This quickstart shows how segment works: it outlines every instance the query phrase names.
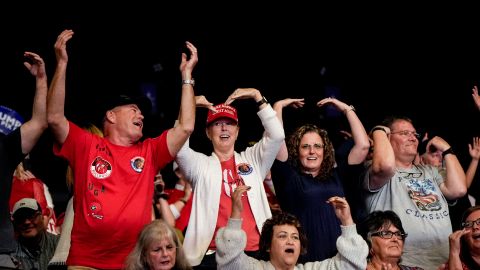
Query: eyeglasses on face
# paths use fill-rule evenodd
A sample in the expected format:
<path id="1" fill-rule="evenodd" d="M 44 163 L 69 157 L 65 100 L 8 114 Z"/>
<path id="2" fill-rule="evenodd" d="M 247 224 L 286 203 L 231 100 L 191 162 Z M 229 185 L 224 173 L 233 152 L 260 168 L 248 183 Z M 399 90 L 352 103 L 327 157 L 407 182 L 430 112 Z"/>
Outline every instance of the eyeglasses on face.
<path id="1" fill-rule="evenodd" d="M 391 232 L 393 231 L 377 231 L 379 232 L 371 233 L 371 236 L 378 236 L 384 239 L 391 239 L 393 236 L 394 235 L 398 238 L 404 241 L 408 234 L 406 233 L 401 233 L 401 231 Z"/>
<path id="2" fill-rule="evenodd" d="M 474 225 L 475 224 L 480 226 L 480 218 L 478 219 L 477 219 L 473 221 L 466 221 L 462 223 L 462 227 L 465 228 L 472 228 Z"/>
<path id="3" fill-rule="evenodd" d="M 414 131 L 404 130 L 400 131 L 394 132 L 389 133 L 392 134 L 398 134 L 402 136 L 408 136 L 413 135 L 415 138 L 420 139 L 420 134 Z"/>
<path id="4" fill-rule="evenodd" d="M 309 150 L 309 152 L 312 148 L 313 146 L 313 149 L 318 150 L 323 149 L 324 147 L 324 145 L 320 143 L 316 143 L 312 145 L 308 144 L 304 144 L 300 145 L 300 149 L 303 150 Z"/>

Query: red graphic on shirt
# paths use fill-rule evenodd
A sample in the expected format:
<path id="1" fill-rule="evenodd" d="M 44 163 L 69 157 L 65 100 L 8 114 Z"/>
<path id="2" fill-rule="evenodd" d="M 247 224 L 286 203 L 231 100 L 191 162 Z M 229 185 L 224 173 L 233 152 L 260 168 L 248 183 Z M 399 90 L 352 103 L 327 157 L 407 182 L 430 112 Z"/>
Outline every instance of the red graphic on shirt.
<path id="1" fill-rule="evenodd" d="M 90 171 L 93 176 L 98 179 L 104 179 L 110 176 L 112 169 L 112 167 L 110 163 L 106 160 L 101 157 L 96 157 L 94 161 L 91 164 L 91 166 Z"/>

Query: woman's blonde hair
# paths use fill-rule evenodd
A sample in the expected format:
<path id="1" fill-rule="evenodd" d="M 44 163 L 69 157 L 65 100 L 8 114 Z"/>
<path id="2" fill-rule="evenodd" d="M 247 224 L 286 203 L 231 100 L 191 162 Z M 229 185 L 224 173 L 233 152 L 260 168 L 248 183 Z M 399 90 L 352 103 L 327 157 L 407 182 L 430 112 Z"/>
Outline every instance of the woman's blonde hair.
<path id="1" fill-rule="evenodd" d="M 131 253 L 128 256 L 125 265 L 125 270 L 138 270 L 151 269 L 151 268 L 148 262 L 148 251 L 151 244 L 156 241 L 160 241 L 166 239 L 176 246 L 176 259 L 174 267 L 171 269 L 182 270 L 191 270 L 192 268 L 187 260 L 181 244 L 175 230 L 164 221 L 165 220 L 157 219 L 146 225 L 141 232 L 138 238 L 135 246 Z"/>

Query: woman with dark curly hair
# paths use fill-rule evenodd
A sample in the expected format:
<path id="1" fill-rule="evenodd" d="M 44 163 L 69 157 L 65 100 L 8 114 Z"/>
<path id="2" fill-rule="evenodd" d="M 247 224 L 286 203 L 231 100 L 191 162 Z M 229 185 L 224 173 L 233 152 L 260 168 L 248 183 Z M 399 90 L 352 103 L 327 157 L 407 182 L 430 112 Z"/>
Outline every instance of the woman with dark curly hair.
<path id="1" fill-rule="evenodd" d="M 290 136 L 288 142 L 284 142 L 271 169 L 273 181 L 278 201 L 282 210 L 295 215 L 304 227 L 309 242 L 307 254 L 300 259 L 301 262 L 317 261 L 332 257 L 337 253 L 336 242 L 341 233 L 340 224 L 332 208 L 325 202 L 332 196 L 346 197 L 342 183 L 350 178 L 349 174 L 357 173 L 359 175 L 364 169 L 363 163 L 368 153 L 370 145 L 367 134 L 353 107 L 335 98 L 325 98 L 316 103 L 319 107 L 330 105 L 343 112 L 347 119 L 351 128 L 353 144 L 348 154 L 343 157 L 339 156 L 336 161 L 334 147 L 326 131 L 313 124 L 306 124 L 296 129 Z M 296 108 L 304 106 L 304 99 L 293 99 L 289 98 L 275 102 L 274 106 L 277 116 L 282 121 L 282 112 L 284 107 L 291 106 Z"/>

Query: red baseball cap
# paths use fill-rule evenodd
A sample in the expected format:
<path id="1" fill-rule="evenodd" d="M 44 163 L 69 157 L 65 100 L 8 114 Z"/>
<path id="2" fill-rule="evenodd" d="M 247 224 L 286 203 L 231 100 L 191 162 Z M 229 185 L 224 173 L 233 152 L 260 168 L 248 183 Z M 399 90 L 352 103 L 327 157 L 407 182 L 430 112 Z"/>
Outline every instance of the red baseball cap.
<path id="1" fill-rule="evenodd" d="M 214 121 L 220 118 L 228 118 L 233 120 L 238 123 L 238 119 L 237 110 L 233 107 L 229 105 L 223 103 L 215 106 L 216 112 L 214 112 L 211 110 L 208 111 L 207 120 L 206 124 L 208 125 Z"/>

